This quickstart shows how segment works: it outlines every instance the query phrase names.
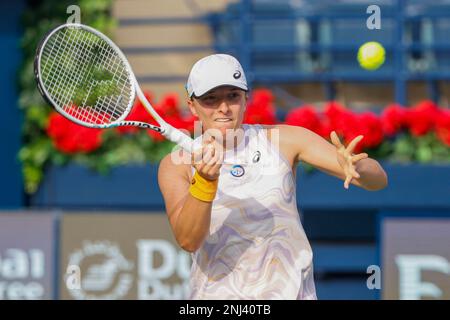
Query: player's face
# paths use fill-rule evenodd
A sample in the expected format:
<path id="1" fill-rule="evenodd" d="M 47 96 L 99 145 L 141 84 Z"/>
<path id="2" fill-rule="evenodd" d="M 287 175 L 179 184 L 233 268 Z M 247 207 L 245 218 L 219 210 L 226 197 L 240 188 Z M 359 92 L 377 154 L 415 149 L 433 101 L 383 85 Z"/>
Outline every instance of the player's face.
<path id="1" fill-rule="evenodd" d="M 192 100 L 188 100 L 188 104 L 192 113 L 197 116 L 202 123 L 204 131 L 210 129 L 219 129 L 224 136 L 227 129 L 236 129 L 240 127 L 242 123 L 247 100 L 246 92 L 238 88 L 230 86 L 224 86 L 212 90 L 201 96 Z"/>

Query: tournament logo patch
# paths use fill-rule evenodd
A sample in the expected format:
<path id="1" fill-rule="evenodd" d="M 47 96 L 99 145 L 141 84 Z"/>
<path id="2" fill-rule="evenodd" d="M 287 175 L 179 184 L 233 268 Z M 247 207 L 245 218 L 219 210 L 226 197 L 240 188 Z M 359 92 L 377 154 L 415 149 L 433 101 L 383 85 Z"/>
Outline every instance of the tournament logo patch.
<path id="1" fill-rule="evenodd" d="M 241 165 L 234 165 L 231 170 L 230 173 L 235 177 L 241 177 L 245 174 L 245 170 L 244 169 Z"/>

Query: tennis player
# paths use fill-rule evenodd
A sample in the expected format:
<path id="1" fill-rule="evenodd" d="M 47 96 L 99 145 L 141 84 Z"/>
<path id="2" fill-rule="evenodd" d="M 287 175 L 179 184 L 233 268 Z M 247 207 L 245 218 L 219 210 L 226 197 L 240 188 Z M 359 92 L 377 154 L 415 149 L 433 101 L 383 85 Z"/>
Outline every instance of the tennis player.
<path id="1" fill-rule="evenodd" d="M 363 137 L 358 135 L 347 147 L 342 144 L 334 131 L 331 135 L 332 144 L 310 130 L 301 127 L 282 125 L 267 126 L 242 124 L 248 97 L 248 89 L 245 74 L 239 62 L 232 55 L 216 54 L 202 58 L 193 65 L 187 82 L 188 102 L 189 109 L 202 122 L 203 132 L 201 139 L 195 139 L 199 146 L 193 154 L 181 154 L 187 162 L 174 161 L 174 155 L 180 156 L 181 151 L 172 152 L 162 160 L 159 167 L 158 180 L 165 202 L 167 214 L 176 240 L 183 249 L 192 253 L 193 262 L 190 281 L 190 299 L 317 299 L 313 277 L 312 250 L 299 218 L 296 201 L 295 168 L 301 160 L 344 181 L 344 187 L 348 188 L 350 184 L 373 191 L 387 187 L 387 176 L 378 162 L 368 157 L 367 153 L 353 154 L 354 148 Z"/>

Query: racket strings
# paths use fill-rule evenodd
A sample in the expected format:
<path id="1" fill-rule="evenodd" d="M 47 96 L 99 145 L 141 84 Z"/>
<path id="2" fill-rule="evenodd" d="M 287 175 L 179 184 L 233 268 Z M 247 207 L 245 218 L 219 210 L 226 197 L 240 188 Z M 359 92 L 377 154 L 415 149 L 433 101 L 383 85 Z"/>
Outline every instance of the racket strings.
<path id="1" fill-rule="evenodd" d="M 111 70 L 112 74 L 112 80 L 118 83 L 118 88 L 120 88 L 120 91 L 118 95 L 104 95 L 100 96 L 100 98 L 98 102 L 100 106 L 104 105 L 105 106 L 114 106 L 114 108 L 108 112 L 104 112 L 102 120 L 104 120 L 106 115 L 111 114 L 109 113 L 120 116 L 126 110 L 117 110 L 117 106 L 121 106 L 120 101 L 122 98 L 124 93 L 123 92 L 125 88 L 127 88 L 126 84 L 123 80 L 119 75 L 121 74 L 122 70 L 122 66 L 120 58 L 116 56 L 112 48 L 108 46 L 100 55 L 105 59 L 101 61 L 108 61 L 108 57 L 113 57 L 120 60 L 120 61 L 116 61 L 113 65 L 114 70 Z M 124 79 L 128 82 L 128 77 Z"/>
<path id="2" fill-rule="evenodd" d="M 41 76 L 44 87 L 62 111 L 79 120 L 89 124 L 108 124 L 120 118 L 129 110 L 133 93 L 133 85 L 130 80 L 128 70 L 121 58 L 109 43 L 95 34 L 77 27 L 67 27 L 57 31 L 48 39 L 41 57 Z"/>
<path id="3" fill-rule="evenodd" d="M 87 62 L 90 57 L 88 55 L 89 51 L 79 52 L 71 51 L 72 55 L 69 59 L 68 54 L 64 55 L 63 52 L 68 49 L 68 43 L 75 40 L 69 36 L 74 33 L 62 32 L 55 35 L 59 38 L 55 39 L 56 43 L 61 43 L 64 45 L 58 46 L 52 46 L 52 48 L 57 47 L 56 54 L 50 57 L 55 61 L 61 60 L 57 63 L 53 63 L 53 67 L 49 71 L 49 80 L 52 81 L 49 85 L 49 90 L 60 103 L 64 110 L 73 116 L 81 120 L 92 120 L 92 117 L 89 117 L 89 113 L 84 109 L 76 108 L 72 99 L 77 83 L 83 82 L 82 76 L 87 75 L 86 70 L 88 66 Z M 72 71 L 69 67 L 70 59 L 77 59 L 78 66 L 82 70 L 79 72 L 69 72 Z M 61 79 L 65 79 L 67 86 L 58 85 L 58 83 Z M 86 41 L 86 39 L 84 38 L 79 41 Z M 65 66 L 67 68 L 61 68 L 61 65 Z"/>
<path id="4" fill-rule="evenodd" d="M 70 50 L 68 45 L 75 40 L 73 38 L 74 32 L 59 32 L 54 35 L 55 38 L 51 39 L 53 43 L 47 45 L 46 49 L 50 48 L 50 55 L 48 61 L 53 62 L 48 73 L 48 78 L 47 87 L 54 100 L 69 114 L 81 120 L 92 120 L 92 115 L 84 109 L 76 108 L 73 100 L 77 100 L 77 96 L 73 97 L 74 91 L 78 83 L 82 83 L 82 75 L 88 76 L 90 74 L 85 70 L 89 66 L 87 62 L 91 58 L 87 55 L 92 51 Z M 77 73 L 73 73 L 69 64 L 71 60 L 79 62 L 76 66 L 80 68 Z M 86 41 L 87 32 L 79 40 L 81 44 Z M 43 71 L 47 71 L 45 63 Z M 71 74 L 78 75 L 74 78 Z"/>
<path id="5" fill-rule="evenodd" d="M 65 57 L 61 57 L 62 46 L 52 46 L 49 54 L 49 59 L 45 60 L 44 69 L 43 67 L 44 73 L 43 72 L 44 79 L 48 79 L 48 83 L 52 85 L 48 87 L 50 93 L 55 99 L 59 100 L 63 99 L 64 92 L 61 86 L 54 85 L 58 79 L 65 75 L 61 73 L 65 70 L 58 67 L 57 63 L 58 59 L 62 59 Z M 66 44 L 66 39 L 65 38 L 66 34 L 63 34 L 63 39 L 58 39 L 61 43 Z M 62 34 L 57 34 L 58 37 Z M 48 50 L 48 47 L 44 48 Z M 49 66 L 49 69 L 46 68 Z M 56 51 L 54 50 L 56 47 Z"/>

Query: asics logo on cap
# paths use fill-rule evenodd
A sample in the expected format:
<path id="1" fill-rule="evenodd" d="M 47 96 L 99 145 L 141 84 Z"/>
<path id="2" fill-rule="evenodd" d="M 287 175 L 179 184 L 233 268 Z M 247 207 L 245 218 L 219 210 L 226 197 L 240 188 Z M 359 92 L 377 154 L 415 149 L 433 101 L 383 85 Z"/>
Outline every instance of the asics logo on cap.
<path id="1" fill-rule="evenodd" d="M 239 79 L 241 77 L 241 73 L 238 69 L 233 75 L 234 79 Z"/>

